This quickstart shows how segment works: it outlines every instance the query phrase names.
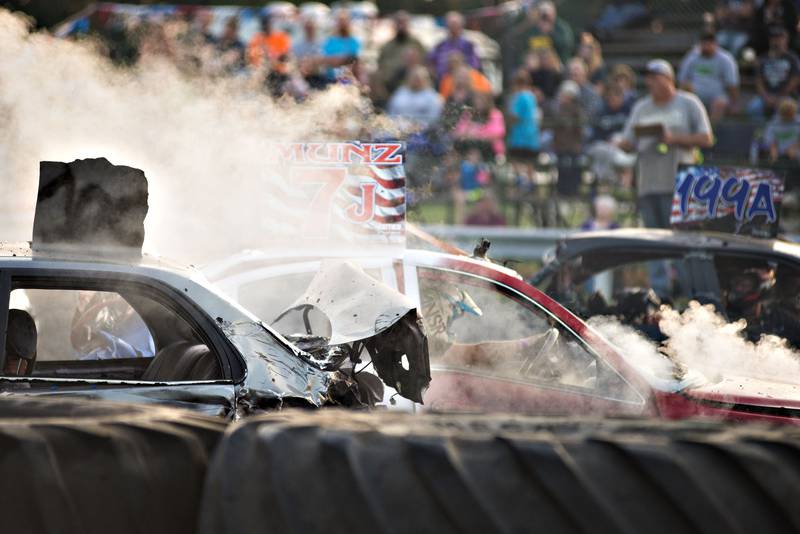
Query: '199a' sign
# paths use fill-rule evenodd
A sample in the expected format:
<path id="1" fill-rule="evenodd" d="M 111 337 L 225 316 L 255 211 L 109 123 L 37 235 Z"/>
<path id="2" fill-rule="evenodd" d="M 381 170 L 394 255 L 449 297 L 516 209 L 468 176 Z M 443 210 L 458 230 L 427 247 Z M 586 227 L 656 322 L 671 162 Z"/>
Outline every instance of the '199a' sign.
<path id="1" fill-rule="evenodd" d="M 701 173 L 687 172 L 679 182 L 676 188 L 681 218 L 685 220 L 693 209 L 701 211 L 707 220 L 718 217 L 718 212 L 726 208 L 733 208 L 733 213 L 737 221 L 750 221 L 759 216 L 764 216 L 769 223 L 777 221 L 777 215 L 774 201 L 775 195 L 774 185 L 767 180 L 753 181 L 743 177 L 734 176 L 722 177 L 717 173 Z"/>

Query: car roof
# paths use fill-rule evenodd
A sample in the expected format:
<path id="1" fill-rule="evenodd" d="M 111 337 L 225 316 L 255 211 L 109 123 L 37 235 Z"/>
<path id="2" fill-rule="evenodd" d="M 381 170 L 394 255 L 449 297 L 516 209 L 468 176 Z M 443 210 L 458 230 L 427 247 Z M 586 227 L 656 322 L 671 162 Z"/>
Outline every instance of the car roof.
<path id="1" fill-rule="evenodd" d="M 789 256 L 800 257 L 800 245 L 779 239 L 765 239 L 724 233 L 681 231 L 661 229 L 650 229 L 633 228 L 623 229 L 574 233 L 563 239 L 558 246 L 557 254 L 559 258 L 571 257 L 590 252 L 595 252 L 607 249 L 639 248 L 684 250 L 688 249 L 707 250 L 734 250 L 742 252 L 775 252 Z"/>
<path id="2" fill-rule="evenodd" d="M 77 265 L 95 269 L 101 269 L 116 270 L 121 267 L 128 268 L 136 268 L 153 269 L 183 276 L 187 278 L 195 278 L 199 272 L 196 268 L 153 254 L 141 254 L 138 249 L 118 248 L 109 247 L 98 250 L 88 252 L 73 246 L 51 246 L 44 248 L 32 248 L 30 242 L 0 242 L 0 264 L 7 266 L 17 266 L 34 263 L 69 264 L 72 269 Z"/>
<path id="3" fill-rule="evenodd" d="M 388 250 L 383 253 L 374 250 L 367 253 L 349 254 L 340 250 L 333 252 L 317 251 L 301 253 L 294 251 L 266 251 L 248 250 L 203 267 L 204 274 L 213 281 L 227 278 L 249 270 L 275 266 L 283 266 L 295 263 L 302 263 L 327 259 L 339 259 L 359 262 L 380 260 L 390 264 L 394 261 L 407 261 L 420 264 L 436 264 L 445 261 L 454 261 L 478 264 L 510 276 L 521 279 L 521 277 L 515 270 L 489 261 L 471 257 L 440 252 L 414 249 Z"/>

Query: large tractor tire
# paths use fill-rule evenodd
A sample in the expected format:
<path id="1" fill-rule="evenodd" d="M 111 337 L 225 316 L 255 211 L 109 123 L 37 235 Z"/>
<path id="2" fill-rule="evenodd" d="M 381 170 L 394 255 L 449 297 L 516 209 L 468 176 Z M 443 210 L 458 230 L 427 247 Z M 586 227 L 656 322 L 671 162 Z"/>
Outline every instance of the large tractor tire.
<path id="1" fill-rule="evenodd" d="M 211 463 L 200 521 L 201 534 L 230 534 L 246 532 L 293 534 L 338 533 L 358 534 L 485 533 L 773 533 L 800 532 L 800 429 L 726 425 L 721 423 L 624 420 L 588 420 L 486 415 L 417 415 L 325 411 L 317 412 L 289 412 L 252 418 L 230 428 Z"/>
<path id="2" fill-rule="evenodd" d="M 120 533 L 159 534 L 195 533 L 204 480 L 211 452 L 223 434 L 225 421 L 160 406 L 135 406 L 87 400 L 18 398 L 0 398 L 0 531 L 4 534 L 59 533 L 101 534 Z"/>

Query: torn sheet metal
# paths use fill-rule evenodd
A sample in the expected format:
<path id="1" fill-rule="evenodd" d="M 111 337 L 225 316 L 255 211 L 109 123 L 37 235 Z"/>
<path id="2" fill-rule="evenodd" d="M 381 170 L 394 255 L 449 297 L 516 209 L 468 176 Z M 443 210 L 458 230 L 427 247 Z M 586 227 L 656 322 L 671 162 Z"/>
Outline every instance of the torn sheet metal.
<path id="1" fill-rule="evenodd" d="M 386 330 L 399 321 L 410 311 L 416 308 L 415 304 L 406 296 L 365 273 L 361 267 L 351 262 L 339 260 L 325 260 L 320 264 L 320 269 L 305 292 L 289 309 L 300 313 L 306 306 L 310 306 L 322 312 L 330 323 L 329 345 L 337 345 L 366 339 Z M 309 332 L 316 335 L 321 333 Z"/>
<path id="2" fill-rule="evenodd" d="M 240 321 L 223 326 L 226 335 L 247 361 L 247 373 L 241 395 L 250 399 L 266 398 L 271 399 L 281 399 L 285 397 L 301 398 L 316 406 L 321 406 L 327 400 L 331 377 L 329 373 L 294 355 L 259 323 Z"/>
<path id="3" fill-rule="evenodd" d="M 430 362 L 427 339 L 421 319 L 415 310 L 411 310 L 392 326 L 366 341 L 365 344 L 379 377 L 388 385 L 394 388 L 402 396 L 418 403 L 423 404 L 423 395 L 431 382 Z"/>
<path id="4" fill-rule="evenodd" d="M 365 273 L 360 266 L 344 260 L 325 260 L 304 294 L 278 318 L 288 327 L 305 328 L 305 336 L 324 336 L 328 338 L 328 348 L 332 349 L 345 344 L 353 344 L 354 349 L 348 352 L 353 363 L 359 363 L 361 349 L 357 342 L 363 343 L 380 378 L 401 395 L 416 402 L 422 402 L 422 396 L 431 380 L 427 337 L 415 305 L 409 298 Z M 337 358 L 328 358 L 329 363 Z"/>

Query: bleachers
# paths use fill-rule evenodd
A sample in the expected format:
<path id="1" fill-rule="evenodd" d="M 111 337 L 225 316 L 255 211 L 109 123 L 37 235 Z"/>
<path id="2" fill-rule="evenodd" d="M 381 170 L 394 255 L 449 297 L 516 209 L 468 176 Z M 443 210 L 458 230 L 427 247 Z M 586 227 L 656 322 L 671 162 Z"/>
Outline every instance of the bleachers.
<path id="1" fill-rule="evenodd" d="M 677 70 L 683 57 L 696 41 L 704 26 L 703 14 L 714 10 L 716 0 L 650 0 L 648 4 L 652 17 L 648 27 L 625 29 L 603 39 L 602 43 L 605 60 L 610 66 L 621 62 L 631 67 L 641 75 L 648 60 L 658 56 L 671 62 Z M 726 119 L 715 127 L 716 146 L 706 153 L 706 160 L 722 163 L 748 163 L 751 153 L 751 142 L 760 132 L 762 124 L 756 124 L 741 112 Z M 740 105 L 744 106 L 755 93 L 755 73 L 754 64 L 739 60 L 741 83 Z M 644 90 L 642 77 L 639 78 L 640 90 Z"/>

